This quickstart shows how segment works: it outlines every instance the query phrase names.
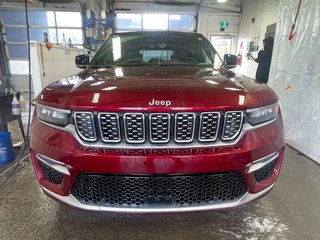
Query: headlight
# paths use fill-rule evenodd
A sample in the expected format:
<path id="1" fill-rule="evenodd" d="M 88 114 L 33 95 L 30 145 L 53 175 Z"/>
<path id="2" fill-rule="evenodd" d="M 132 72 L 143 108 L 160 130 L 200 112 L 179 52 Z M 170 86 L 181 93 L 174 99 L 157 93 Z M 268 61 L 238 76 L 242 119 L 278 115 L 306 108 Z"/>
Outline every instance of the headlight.
<path id="1" fill-rule="evenodd" d="M 279 109 L 278 103 L 274 103 L 276 104 L 269 105 L 264 107 L 247 110 L 248 118 L 249 116 L 248 121 L 251 125 L 255 125 L 270 121 L 276 118 L 277 118 Z"/>
<path id="2" fill-rule="evenodd" d="M 45 106 L 43 105 L 37 104 L 37 108 L 36 113 L 38 118 L 43 121 L 46 122 L 56 125 L 65 127 L 64 126 L 68 125 L 69 122 L 68 117 L 70 115 L 70 111 L 68 110 L 59 109 Z"/>

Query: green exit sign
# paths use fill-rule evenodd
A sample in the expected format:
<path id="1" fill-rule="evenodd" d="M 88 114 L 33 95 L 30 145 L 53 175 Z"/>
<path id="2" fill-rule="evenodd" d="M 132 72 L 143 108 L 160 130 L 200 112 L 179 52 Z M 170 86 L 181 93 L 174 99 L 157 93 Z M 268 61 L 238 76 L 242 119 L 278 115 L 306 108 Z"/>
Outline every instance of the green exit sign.
<path id="1" fill-rule="evenodd" d="M 229 22 L 227 21 L 221 21 L 220 23 L 220 27 L 228 27 L 229 26 Z"/>

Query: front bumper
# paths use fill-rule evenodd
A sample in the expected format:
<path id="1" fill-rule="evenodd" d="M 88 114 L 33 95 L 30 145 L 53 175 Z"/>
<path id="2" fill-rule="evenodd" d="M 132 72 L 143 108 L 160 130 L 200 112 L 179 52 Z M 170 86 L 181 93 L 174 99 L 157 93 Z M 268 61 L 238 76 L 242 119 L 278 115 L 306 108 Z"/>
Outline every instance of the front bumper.
<path id="1" fill-rule="evenodd" d="M 201 211 L 235 207 L 249 202 L 262 196 L 271 190 L 276 181 L 282 165 L 284 150 L 284 144 L 282 120 L 280 116 L 275 122 L 244 134 L 239 142 L 233 146 L 200 148 L 162 150 L 144 149 L 108 149 L 88 147 L 83 146 L 69 133 L 52 128 L 33 118 L 31 144 L 31 155 L 37 177 L 45 193 L 57 200 L 80 209 L 120 212 L 147 213 Z M 177 207 L 164 206 L 158 207 L 114 207 L 84 204 L 78 201 L 71 193 L 77 177 L 81 173 L 132 175 L 139 174 L 152 175 L 213 173 L 229 172 L 227 171 L 240 171 L 248 190 L 242 197 L 234 201 L 209 204 L 199 206 Z M 63 175 L 61 182 L 55 183 L 48 181 L 39 164 L 39 155 L 50 163 Z M 273 170 L 267 178 L 260 181 L 256 180 L 255 172 L 269 163 L 276 158 Z"/>
<path id="2" fill-rule="evenodd" d="M 217 210 L 231 208 L 243 205 L 253 201 L 262 197 L 270 191 L 274 187 L 275 183 L 261 191 L 257 193 L 253 194 L 247 192 L 242 198 L 236 201 L 232 202 L 223 203 L 217 204 L 213 204 L 201 206 L 185 207 L 152 207 L 144 208 L 114 207 L 98 206 L 100 205 L 95 206 L 91 205 L 83 204 L 78 201 L 72 195 L 64 196 L 57 194 L 42 186 L 43 191 L 49 196 L 56 200 L 72 207 L 85 210 L 98 211 L 110 212 L 121 213 L 141 213 L 139 214 L 148 213 L 171 213 L 194 212 L 199 212 L 204 211 Z"/>

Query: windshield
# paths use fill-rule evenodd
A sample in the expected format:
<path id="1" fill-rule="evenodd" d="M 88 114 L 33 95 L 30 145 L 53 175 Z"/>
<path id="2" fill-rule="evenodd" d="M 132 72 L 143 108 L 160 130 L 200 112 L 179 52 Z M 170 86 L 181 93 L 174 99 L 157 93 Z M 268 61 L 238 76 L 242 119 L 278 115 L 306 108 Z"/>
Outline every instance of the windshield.
<path id="1" fill-rule="evenodd" d="M 147 66 L 151 65 L 168 66 L 194 66 L 213 67 L 218 68 L 222 66 L 222 63 L 220 58 L 208 40 L 198 34 L 161 32 L 156 33 L 152 32 L 139 32 L 141 33 L 120 34 L 109 37 L 95 55 L 90 64 L 92 68 L 98 67 L 129 66 Z"/>

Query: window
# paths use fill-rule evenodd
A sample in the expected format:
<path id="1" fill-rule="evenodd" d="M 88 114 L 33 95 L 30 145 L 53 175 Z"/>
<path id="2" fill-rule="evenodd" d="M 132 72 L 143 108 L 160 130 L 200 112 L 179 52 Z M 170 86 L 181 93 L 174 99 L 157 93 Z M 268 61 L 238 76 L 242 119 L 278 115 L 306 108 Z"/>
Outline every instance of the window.
<path id="1" fill-rule="evenodd" d="M 188 14 L 157 14 L 153 13 L 143 14 L 133 13 L 135 14 L 129 13 L 117 13 L 116 18 L 116 28 L 117 32 L 121 32 L 143 30 L 162 30 L 185 31 L 194 31 L 194 15 Z"/>
<path id="2" fill-rule="evenodd" d="M 45 26 L 54 27 L 56 26 L 55 19 L 55 15 L 53 11 L 29 11 L 29 21 L 31 26 Z"/>
<path id="3" fill-rule="evenodd" d="M 71 40 L 73 45 L 80 44 L 82 44 L 83 40 L 83 34 L 81 29 L 58 29 L 58 43 L 60 44 L 62 43 L 63 35 L 65 35 L 65 38 L 67 42 L 68 42 L 69 37 Z"/>
<path id="4" fill-rule="evenodd" d="M 168 30 L 168 14 L 143 14 L 143 30 Z"/>
<path id="5" fill-rule="evenodd" d="M 122 29 L 135 29 L 139 30 L 142 29 L 142 15 L 140 14 L 124 14 L 118 13 L 117 16 L 116 20 L 117 22 L 117 28 Z"/>
<path id="6" fill-rule="evenodd" d="M 172 30 L 186 30 L 193 31 L 194 25 L 194 16 L 192 15 L 169 15 L 169 29 Z"/>
<path id="7" fill-rule="evenodd" d="M 82 23 L 81 16 L 80 12 L 56 12 L 56 23 L 58 27 L 77 27 L 81 28 L 82 27 Z"/>
<path id="8" fill-rule="evenodd" d="M 192 67 L 197 66 L 212 66 L 215 60 L 218 62 L 215 64 L 221 66 L 222 62 L 219 58 L 215 58 L 216 54 L 209 41 L 204 38 L 184 33 L 169 32 L 165 33 L 157 32 L 149 32 L 135 32 L 119 34 L 114 35 L 106 41 L 95 55 L 91 62 L 91 66 L 94 68 L 113 66 L 119 67 L 130 66 L 151 66 L 155 65 L 168 67 L 169 66 L 188 66 Z"/>
<path id="9" fill-rule="evenodd" d="M 49 41 L 55 44 L 61 44 L 63 36 L 64 35 L 67 42 L 70 37 L 73 45 L 82 49 L 83 41 L 83 37 L 81 13 L 79 12 L 46 11 L 31 10 L 28 14 L 30 27 L 30 37 L 32 41 L 43 41 L 44 37 L 44 32 L 48 34 Z M 27 74 L 26 61 L 28 56 L 27 45 L 27 38 L 26 19 L 24 10 L 1 9 L 1 13 L 4 25 L 4 30 L 7 34 L 6 37 L 10 60 L 11 74 Z"/>

